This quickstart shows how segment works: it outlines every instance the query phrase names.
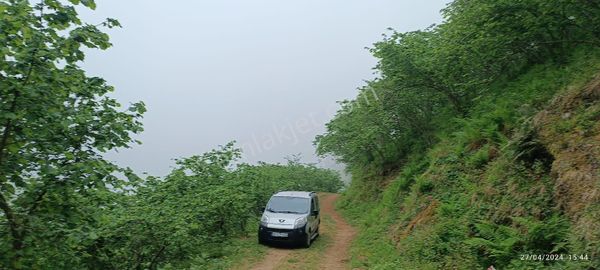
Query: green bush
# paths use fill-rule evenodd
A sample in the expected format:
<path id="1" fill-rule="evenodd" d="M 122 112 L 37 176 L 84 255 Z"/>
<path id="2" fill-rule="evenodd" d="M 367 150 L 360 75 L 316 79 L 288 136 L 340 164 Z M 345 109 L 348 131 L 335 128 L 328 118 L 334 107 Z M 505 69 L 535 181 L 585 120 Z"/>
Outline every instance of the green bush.
<path id="1" fill-rule="evenodd" d="M 434 183 L 431 181 L 426 179 L 420 178 L 415 182 L 416 190 L 420 193 L 425 194 L 431 192 L 434 188 Z"/>
<path id="2" fill-rule="evenodd" d="M 486 164 L 487 164 L 490 159 L 490 146 L 486 144 L 486 145 L 480 148 L 474 153 L 469 156 L 466 161 L 467 164 L 472 167 L 477 168 L 481 168 Z"/>

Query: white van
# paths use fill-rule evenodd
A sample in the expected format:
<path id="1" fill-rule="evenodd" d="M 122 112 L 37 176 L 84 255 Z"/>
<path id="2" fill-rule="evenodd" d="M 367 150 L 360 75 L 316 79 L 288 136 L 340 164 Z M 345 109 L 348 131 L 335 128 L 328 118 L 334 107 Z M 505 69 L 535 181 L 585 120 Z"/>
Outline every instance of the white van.
<path id="1" fill-rule="evenodd" d="M 315 192 L 287 191 L 275 193 L 269 200 L 261 218 L 258 234 L 258 243 L 263 244 L 270 242 L 279 242 L 298 243 L 308 248 L 319 233 L 320 215 L 320 211 L 318 197 Z"/>

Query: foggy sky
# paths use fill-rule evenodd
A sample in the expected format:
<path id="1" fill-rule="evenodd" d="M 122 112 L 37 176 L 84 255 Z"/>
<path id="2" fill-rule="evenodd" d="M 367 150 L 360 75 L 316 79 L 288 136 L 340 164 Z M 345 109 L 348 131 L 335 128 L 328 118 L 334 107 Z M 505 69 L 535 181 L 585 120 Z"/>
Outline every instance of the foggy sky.
<path id="1" fill-rule="evenodd" d="M 324 125 L 335 113 L 338 107 L 336 101 L 353 98 L 364 81 L 373 78 L 373 68 L 376 61 L 365 48 L 382 39 L 389 26 L 401 32 L 422 29 L 441 20 L 440 11 L 448 0 L 417 1 L 367 0 L 304 0 L 300 1 L 266 0 L 164 1 L 152 0 L 96 0 L 98 7 L 95 12 L 81 11 L 85 22 L 98 23 L 107 17 L 119 19 L 124 28 L 107 31 L 114 46 L 107 51 L 90 51 L 83 66 L 89 75 L 100 76 L 116 87 L 115 97 L 124 105 L 140 100 L 145 102 L 148 110 L 143 120 L 145 132 L 135 137 L 144 144 L 106 154 L 108 158 L 123 166 L 130 166 L 139 173 L 146 172 L 156 175 L 165 175 L 173 164 L 173 159 L 202 153 L 233 140 L 245 151 L 243 161 L 283 162 L 285 156 L 302 153 L 303 161 L 318 162 L 312 143 L 315 135 L 324 133 Z"/>

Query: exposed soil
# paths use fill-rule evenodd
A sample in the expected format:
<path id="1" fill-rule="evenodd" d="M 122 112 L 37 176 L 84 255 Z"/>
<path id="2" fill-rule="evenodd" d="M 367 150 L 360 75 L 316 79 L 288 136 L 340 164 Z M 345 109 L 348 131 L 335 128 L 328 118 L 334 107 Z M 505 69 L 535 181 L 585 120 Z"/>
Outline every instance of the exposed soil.
<path id="1" fill-rule="evenodd" d="M 349 258 L 349 254 L 348 250 L 352 240 L 356 234 L 356 230 L 345 221 L 337 211 L 335 211 L 334 203 L 340 195 L 336 194 L 334 195 L 322 196 L 321 207 L 323 213 L 330 215 L 336 224 L 335 231 L 333 232 L 325 231 L 321 233 L 333 234 L 333 242 L 330 247 L 326 250 L 321 262 L 320 269 L 345 269 L 349 268 L 348 264 Z"/>
<path id="2" fill-rule="evenodd" d="M 396 244 L 397 243 L 409 236 L 412 231 L 417 227 L 421 225 L 425 224 L 429 222 L 433 219 L 435 213 L 439 205 L 439 201 L 433 199 L 430 204 L 423 210 L 416 215 L 409 223 L 406 227 L 396 227 L 392 234 L 392 238 Z"/>
<path id="3" fill-rule="evenodd" d="M 335 211 L 334 203 L 338 198 L 339 194 L 319 194 L 320 198 L 322 219 L 331 219 L 335 225 L 333 231 L 331 227 L 320 225 L 320 232 L 321 236 L 325 236 L 330 240 L 325 248 L 323 253 L 319 256 L 314 257 L 318 262 L 309 263 L 317 267 L 311 267 L 317 269 L 349 269 L 349 254 L 348 250 L 352 240 L 356 234 L 356 230 L 345 221 L 339 213 Z M 301 249 L 297 249 L 280 247 L 271 247 L 263 260 L 251 268 L 255 270 L 263 270 L 289 268 L 297 268 L 284 265 L 290 261 L 294 261 L 293 257 L 294 253 L 301 252 Z M 320 241 L 320 238 L 315 241 Z"/>
<path id="4" fill-rule="evenodd" d="M 572 219 L 574 231 L 581 236 L 584 243 L 593 246 L 600 238 L 600 211 L 598 207 L 600 203 L 600 75 L 581 89 L 572 89 L 554 99 L 547 109 L 537 114 L 534 120 L 534 125 L 540 138 L 554 158 L 551 169 L 552 175 L 556 180 L 555 191 L 555 198 L 559 206 Z M 600 255 L 597 249 L 589 255 L 596 256 Z"/>
<path id="5" fill-rule="evenodd" d="M 277 269 L 276 267 L 282 263 L 283 263 L 286 258 L 293 252 L 293 249 L 288 249 L 282 248 L 272 247 L 267 254 L 264 259 L 252 268 L 250 269 L 259 270 L 266 270 Z"/>

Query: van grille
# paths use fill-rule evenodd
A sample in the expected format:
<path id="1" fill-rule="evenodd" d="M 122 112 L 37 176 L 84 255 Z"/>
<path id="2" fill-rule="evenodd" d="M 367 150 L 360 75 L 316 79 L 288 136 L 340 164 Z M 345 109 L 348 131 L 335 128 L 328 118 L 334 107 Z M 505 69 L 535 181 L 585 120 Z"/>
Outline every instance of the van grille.
<path id="1" fill-rule="evenodd" d="M 293 230 L 294 229 L 283 229 L 271 228 L 267 228 L 265 229 L 271 232 L 289 232 Z"/>

